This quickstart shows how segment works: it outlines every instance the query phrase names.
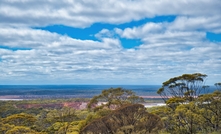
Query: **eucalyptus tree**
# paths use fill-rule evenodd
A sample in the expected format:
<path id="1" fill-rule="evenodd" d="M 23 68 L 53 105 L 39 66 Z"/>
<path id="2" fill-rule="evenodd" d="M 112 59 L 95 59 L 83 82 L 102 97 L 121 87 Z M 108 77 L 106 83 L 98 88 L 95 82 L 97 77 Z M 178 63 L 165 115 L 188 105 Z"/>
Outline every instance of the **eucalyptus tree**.
<path id="1" fill-rule="evenodd" d="M 202 115 L 205 121 L 204 125 L 204 129 L 206 130 L 210 130 L 217 131 L 221 129 L 221 91 L 219 90 L 215 91 L 213 93 L 201 95 L 198 99 L 197 101 L 197 105 L 200 109 L 198 114 Z"/>
<path id="2" fill-rule="evenodd" d="M 103 102 L 101 106 L 98 108 L 107 107 L 109 109 L 115 109 L 120 107 L 126 104 L 134 104 L 142 102 L 144 102 L 144 100 L 143 98 L 136 95 L 133 91 L 120 88 L 109 88 L 111 89 L 103 90 L 101 94 L 93 97 L 90 101 L 88 105 L 88 109 L 89 108 L 97 107 L 98 103 L 101 102 L 99 103 Z"/>
<path id="3" fill-rule="evenodd" d="M 172 78 L 164 82 L 163 82 L 162 86 L 157 92 L 162 98 L 165 102 L 169 102 L 168 99 L 172 102 L 177 101 L 180 102 L 184 102 L 188 101 L 188 102 L 192 101 L 200 95 L 206 92 L 207 92 L 208 86 L 205 86 L 205 80 L 207 76 L 206 74 L 196 73 L 192 74 L 184 74 L 180 76 Z M 172 101 L 169 98 L 173 98 L 173 101 Z"/>
<path id="4" fill-rule="evenodd" d="M 207 92 L 208 86 L 205 86 L 205 80 L 207 76 L 206 74 L 196 73 L 192 74 L 183 74 L 183 75 L 172 78 L 167 81 L 163 82 L 162 86 L 157 92 L 164 100 L 168 107 L 164 109 L 169 112 L 167 114 L 165 117 L 165 122 L 166 130 L 171 133 L 179 133 L 192 134 L 197 132 L 203 129 L 202 125 L 205 120 L 202 115 L 198 112 L 200 109 L 197 104 L 198 104 L 197 99 L 203 94 Z"/>
<path id="5" fill-rule="evenodd" d="M 213 84 L 216 86 L 217 90 L 220 90 L 221 92 L 221 82 Z"/>

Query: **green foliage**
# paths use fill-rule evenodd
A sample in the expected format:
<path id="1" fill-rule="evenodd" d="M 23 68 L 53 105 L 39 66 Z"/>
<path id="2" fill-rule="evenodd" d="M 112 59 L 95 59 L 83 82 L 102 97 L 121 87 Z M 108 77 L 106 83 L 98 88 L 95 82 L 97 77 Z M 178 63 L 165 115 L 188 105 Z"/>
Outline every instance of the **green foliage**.
<path id="1" fill-rule="evenodd" d="M 63 107 L 62 109 L 58 109 L 50 110 L 52 111 L 48 112 L 47 117 L 48 121 L 55 122 L 55 121 L 64 122 L 70 122 L 76 120 L 77 116 L 75 114 L 75 109 L 68 107 Z"/>
<path id="2" fill-rule="evenodd" d="M 103 90 L 101 94 L 97 96 L 94 96 L 90 101 L 88 105 L 88 108 L 92 108 L 97 106 L 98 102 L 104 102 L 107 104 L 103 104 L 99 107 L 96 108 L 98 109 L 103 109 L 101 108 L 106 107 L 110 109 L 115 109 L 120 107 L 126 104 L 135 104 L 140 102 L 144 102 L 143 98 L 140 97 L 135 95 L 135 93 L 130 90 L 126 90 L 121 88 L 109 88 L 111 89 Z"/>
<path id="3" fill-rule="evenodd" d="M 58 132 L 59 133 L 63 133 L 67 131 L 67 133 L 77 132 L 81 131 L 80 130 L 77 123 L 77 125 L 72 125 L 72 121 L 73 122 L 80 120 L 84 121 L 89 113 L 89 111 L 84 110 L 81 115 L 81 110 L 76 111 L 75 109 L 68 107 L 58 108 L 60 107 L 53 109 L 49 107 L 40 108 L 30 107 L 28 107 L 33 105 L 31 104 L 45 105 L 46 102 L 57 104 L 55 103 L 66 103 L 64 102 L 69 101 L 71 102 L 72 100 L 79 101 L 86 101 L 83 99 L 78 100 L 74 99 L 67 100 L 61 99 L 63 100 L 45 100 L 41 102 L 40 100 L 36 100 L 14 101 L 0 101 L 1 114 L 0 121 L 0 133 L 1 133 L 5 134 L 6 132 L 15 133 L 21 130 L 25 132 L 25 129 L 30 130 L 30 133 L 42 133 L 53 134 Z M 27 107 L 18 107 L 21 105 L 29 106 Z M 76 115 L 79 114 L 79 116 Z"/>
<path id="4" fill-rule="evenodd" d="M 205 133 L 212 133 L 219 132 L 221 129 L 221 93 L 219 90 L 209 94 L 203 94 L 208 87 L 209 86 L 204 86 L 204 79 L 208 76 L 206 75 L 197 73 L 195 74 L 187 74 L 169 79 L 168 81 L 164 82 L 162 87 L 156 92 L 161 95 L 165 102 L 166 102 L 167 106 L 152 110 L 152 113 L 159 115 L 164 123 L 165 131 L 174 134 L 178 133 L 181 134 Z M 219 89 L 221 85 L 219 82 L 214 85 Z"/>
<path id="5" fill-rule="evenodd" d="M 207 94 L 206 93 L 207 88 L 209 87 L 204 85 L 204 79 L 208 76 L 204 74 L 197 73 L 193 74 L 184 74 L 184 75 L 172 78 L 167 81 L 163 83 L 162 87 L 156 92 L 161 95 L 167 106 L 155 109 L 151 109 L 151 112 L 160 116 L 163 122 L 164 122 L 165 132 L 175 134 L 179 133 L 180 134 L 206 133 L 215 133 L 221 131 L 221 90 L 220 92 L 221 83 L 216 83 L 217 91 Z"/>
<path id="6" fill-rule="evenodd" d="M 202 115 L 206 122 L 203 125 L 206 130 L 207 130 L 209 126 L 209 128 L 214 128 L 211 130 L 219 131 L 217 130 L 221 129 L 221 91 L 216 91 L 210 94 L 206 94 L 199 97 L 197 103 L 200 110 L 199 114 Z"/>
<path id="7" fill-rule="evenodd" d="M 28 127 L 22 126 L 16 126 L 6 132 L 5 134 L 41 134 L 33 130 Z"/>
<path id="8" fill-rule="evenodd" d="M 213 84 L 216 86 L 217 90 L 221 91 L 221 82 Z"/>
<path id="9" fill-rule="evenodd" d="M 185 98 L 177 97 L 171 97 L 173 98 L 169 98 L 166 102 L 167 105 L 172 108 L 176 108 L 177 106 L 186 102 Z"/>
<path id="10" fill-rule="evenodd" d="M 109 109 L 102 109 L 98 111 L 94 114 L 99 118 L 100 117 L 101 117 L 105 116 L 111 113 L 112 111 Z"/>
<path id="11" fill-rule="evenodd" d="M 91 112 L 87 110 L 77 110 L 76 113 L 77 118 L 80 120 L 82 120 L 86 119 L 86 118 Z"/>
<path id="12" fill-rule="evenodd" d="M 132 105 L 126 105 L 118 109 L 103 117 L 98 119 L 91 122 L 85 127 L 82 129 L 81 133 L 83 134 L 92 133 L 90 134 L 97 133 L 145 133 L 149 133 L 157 131 L 161 129 L 162 125 L 161 121 L 159 117 L 153 114 L 148 113 L 142 104 L 134 104 Z"/>
<path id="13" fill-rule="evenodd" d="M 204 85 L 204 80 L 207 76 L 208 75 L 197 73 L 193 73 L 195 74 L 184 74 L 181 76 L 176 77 L 172 78 L 167 81 L 163 82 L 163 84 L 161 88 L 157 91 L 158 94 L 162 96 L 162 97 L 165 101 L 171 97 L 182 98 L 186 98 L 184 99 L 188 102 L 192 101 L 198 96 L 203 93 L 203 91 L 205 92 L 208 87 Z"/>
<path id="14" fill-rule="evenodd" d="M 1 134 L 5 134 L 7 131 L 12 129 L 13 127 L 14 129 L 14 125 L 11 125 L 7 123 L 5 124 L 6 123 L 2 123 L 1 119 L 0 122 L 1 120 L 0 125 L 0 132 Z"/>
<path id="15" fill-rule="evenodd" d="M 18 126 L 32 126 L 37 119 L 33 116 L 29 114 L 21 113 L 19 114 L 17 114 L 11 115 L 3 119 L 2 120 L 3 123 L 6 123 Z"/>
<path id="16" fill-rule="evenodd" d="M 177 126 L 175 130 L 175 132 L 187 134 L 185 133 L 197 133 L 195 132 L 199 131 L 199 124 L 203 124 L 201 123 L 204 122 L 204 121 L 201 115 L 200 115 L 196 112 L 199 110 L 195 103 L 191 102 L 189 104 L 185 104 L 181 105 L 178 106 L 175 111 L 174 118 L 176 120 L 176 124 Z"/>
<path id="17" fill-rule="evenodd" d="M 46 103 L 53 104 L 77 101 L 81 101 L 85 102 L 90 100 L 86 99 L 66 99 L 44 100 L 7 101 L 0 101 L 0 133 L 5 134 L 15 134 L 19 133 L 34 134 L 75 134 L 90 132 L 94 133 L 98 130 L 102 133 L 106 133 L 107 130 L 113 133 L 123 134 L 126 133 L 136 134 L 143 133 L 154 133 L 165 134 L 169 133 L 174 134 L 191 134 L 195 133 L 210 134 L 217 134 L 221 132 L 221 84 L 216 82 L 217 91 L 209 94 L 202 94 L 202 91 L 206 89 L 203 82 L 207 75 L 199 74 L 187 74 L 173 78 L 163 83 L 163 86 L 158 91 L 167 104 L 166 106 L 156 107 L 146 109 L 141 105 L 136 103 L 143 102 L 143 99 L 135 95 L 135 93 L 129 90 L 125 90 L 121 88 L 113 88 L 102 91 L 102 93 L 92 98 L 88 106 L 94 110 L 89 109 L 79 110 L 61 105 L 58 107 L 32 107 L 33 105 L 43 105 Z M 97 106 L 98 102 L 107 102 L 99 106 Z"/>

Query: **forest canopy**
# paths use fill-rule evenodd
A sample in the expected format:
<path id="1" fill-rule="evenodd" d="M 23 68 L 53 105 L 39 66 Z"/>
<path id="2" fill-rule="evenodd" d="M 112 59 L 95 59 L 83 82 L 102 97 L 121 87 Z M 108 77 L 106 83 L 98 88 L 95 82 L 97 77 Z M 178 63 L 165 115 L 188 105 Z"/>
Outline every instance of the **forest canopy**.
<path id="1" fill-rule="evenodd" d="M 213 92 L 206 92 L 211 88 L 205 85 L 205 80 L 208 75 L 197 73 L 192 74 L 184 74 L 180 76 L 174 77 L 162 83 L 162 87 L 157 92 L 162 98 L 166 105 L 148 108 L 143 105 L 150 103 L 148 101 L 137 95 L 133 91 L 121 88 L 112 88 L 103 90 L 101 93 L 91 98 L 55 99 L 38 99 L 18 101 L 0 101 L 0 133 L 5 134 L 30 133 L 33 134 L 77 134 L 81 133 L 83 134 L 90 133 L 94 134 L 98 133 L 145 133 L 143 134 L 153 133 L 166 134 L 164 133 L 178 134 L 213 133 L 221 133 L 221 83 L 219 82 L 215 83 L 216 90 Z"/>

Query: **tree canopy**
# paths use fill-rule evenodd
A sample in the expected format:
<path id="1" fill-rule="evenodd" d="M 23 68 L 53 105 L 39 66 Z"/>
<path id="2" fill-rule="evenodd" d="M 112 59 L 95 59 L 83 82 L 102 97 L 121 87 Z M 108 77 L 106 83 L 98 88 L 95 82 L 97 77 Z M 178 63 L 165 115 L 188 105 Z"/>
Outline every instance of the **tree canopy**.
<path id="1" fill-rule="evenodd" d="M 208 86 L 205 86 L 205 79 L 207 76 L 206 74 L 196 73 L 192 74 L 184 74 L 180 76 L 172 78 L 164 82 L 163 82 L 162 86 L 157 92 L 165 101 L 172 97 L 173 98 L 181 98 L 185 100 L 186 101 L 192 101 L 198 96 L 203 93 L 205 93 Z M 182 100 L 180 99 L 180 101 L 184 101 Z"/>
<path id="2" fill-rule="evenodd" d="M 167 105 L 166 107 L 160 108 L 153 112 L 154 113 L 160 116 L 164 124 L 166 131 L 173 134 L 185 134 L 204 133 L 221 132 L 221 91 L 221 83 L 215 83 L 217 90 L 212 93 L 208 93 L 209 86 L 205 86 L 205 80 L 207 75 L 199 73 L 192 74 L 184 74 L 180 76 L 172 78 L 165 82 L 164 82 L 162 86 L 157 92 L 163 98 Z"/>
<path id="3" fill-rule="evenodd" d="M 136 95 L 133 91 L 129 90 L 127 90 L 120 88 L 109 88 L 111 89 L 103 90 L 101 94 L 97 96 L 94 96 L 90 101 L 88 105 L 88 108 L 92 108 L 94 106 L 95 108 L 99 102 L 103 102 L 104 103 L 100 106 L 102 107 L 106 107 L 110 109 L 112 108 L 113 109 L 117 108 L 125 104 L 135 104 L 144 101 L 142 97 L 136 96 Z"/>
<path id="4" fill-rule="evenodd" d="M 163 126 L 160 118 L 157 116 L 153 114 L 148 113 L 143 105 L 139 104 L 128 104 L 130 105 L 125 105 L 122 107 L 114 111 L 108 115 L 101 118 L 93 121 L 83 128 L 81 132 L 83 134 L 89 134 L 87 133 L 96 134 L 100 133 L 104 134 L 111 133 L 111 134 L 116 133 L 146 133 L 144 134 L 149 133 L 162 129 Z"/>

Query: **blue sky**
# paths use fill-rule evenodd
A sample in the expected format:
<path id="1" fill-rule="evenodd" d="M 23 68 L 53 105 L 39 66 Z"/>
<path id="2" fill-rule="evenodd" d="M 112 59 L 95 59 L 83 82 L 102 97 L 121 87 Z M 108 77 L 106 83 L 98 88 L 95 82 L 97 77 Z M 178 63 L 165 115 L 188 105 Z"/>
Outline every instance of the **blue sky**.
<path id="1" fill-rule="evenodd" d="M 109 0 L 105 1 L 101 0 L 96 0 L 92 1 L 88 0 L 81 1 L 75 0 L 54 1 L 46 0 L 38 1 L 34 0 L 24 1 L 16 0 L 10 1 L 6 0 L 1 0 L 0 6 L 0 84 L 145 84 L 160 84 L 172 77 L 178 76 L 187 73 L 203 73 L 208 75 L 207 84 L 213 84 L 217 82 L 221 82 L 221 21 L 221 4 L 220 0 L 196 0 L 198 1 L 186 0 L 173 1 L 167 0 L 138 0 L 134 1 L 128 0 Z"/>

